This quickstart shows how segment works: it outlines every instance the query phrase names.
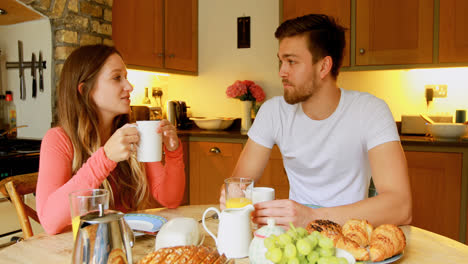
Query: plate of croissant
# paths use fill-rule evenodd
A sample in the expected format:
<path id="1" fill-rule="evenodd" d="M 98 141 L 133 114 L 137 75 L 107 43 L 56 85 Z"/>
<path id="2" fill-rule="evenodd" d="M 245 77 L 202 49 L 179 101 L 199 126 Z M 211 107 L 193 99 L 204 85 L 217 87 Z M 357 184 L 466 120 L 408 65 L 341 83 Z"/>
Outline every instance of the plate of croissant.
<path id="1" fill-rule="evenodd" d="M 335 247 L 345 250 L 352 254 L 358 263 L 362 263 L 371 264 L 371 263 L 380 264 L 391 263 L 399 259 L 403 256 L 403 252 L 406 246 L 406 239 L 404 233 L 398 226 L 389 224 L 384 224 L 375 228 L 366 220 L 354 219 L 350 219 L 342 226 L 329 220 L 316 220 L 309 223 L 306 228 L 309 233 L 316 231 L 329 238 L 334 242 Z"/>

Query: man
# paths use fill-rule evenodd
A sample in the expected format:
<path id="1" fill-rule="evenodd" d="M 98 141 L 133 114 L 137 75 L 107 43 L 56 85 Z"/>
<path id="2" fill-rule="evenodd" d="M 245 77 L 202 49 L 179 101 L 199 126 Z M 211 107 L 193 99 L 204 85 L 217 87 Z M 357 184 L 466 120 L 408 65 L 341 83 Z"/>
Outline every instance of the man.
<path id="1" fill-rule="evenodd" d="M 280 41 L 278 56 L 280 63 L 279 73 L 284 87 L 284 97 L 275 97 L 263 104 L 248 134 L 249 138 L 233 173 L 233 177 L 248 177 L 258 181 L 268 161 L 273 145 L 277 144 L 281 151 L 290 186 L 290 199 L 269 201 L 256 204 L 252 220 L 259 225 L 265 225 L 267 218 L 273 217 L 279 225 L 287 227 L 290 221 L 296 226 L 304 226 L 316 219 L 328 219 L 342 224 L 350 218 L 367 219 L 374 225 L 388 223 L 401 225 L 411 223 L 411 196 L 405 156 L 401 146 L 395 122 L 389 109 L 384 101 L 366 93 L 341 89 L 337 87 L 336 81 L 342 61 L 345 43 L 344 28 L 336 24 L 329 16 L 312 14 L 286 21 L 276 30 L 275 35 Z M 371 176 L 379 194 L 371 199 L 367 197 Z M 222 190 L 220 200 L 222 209 L 225 205 L 224 190 Z M 314 209 L 304 204 L 314 204 L 322 207 Z"/>

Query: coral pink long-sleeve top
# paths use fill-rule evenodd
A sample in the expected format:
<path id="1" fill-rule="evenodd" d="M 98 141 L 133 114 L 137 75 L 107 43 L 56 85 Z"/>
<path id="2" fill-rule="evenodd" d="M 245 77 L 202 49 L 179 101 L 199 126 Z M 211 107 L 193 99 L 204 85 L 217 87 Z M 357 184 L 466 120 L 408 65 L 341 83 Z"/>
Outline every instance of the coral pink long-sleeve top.
<path id="1" fill-rule="evenodd" d="M 49 130 L 44 137 L 41 145 L 38 181 L 36 191 L 36 206 L 39 219 L 45 231 L 49 234 L 56 234 L 62 232 L 71 225 L 70 205 L 68 195 L 75 190 L 93 188 L 98 188 L 107 177 L 114 193 L 114 209 L 125 212 L 126 211 L 121 203 L 118 186 L 113 177 L 118 177 L 117 163 L 106 157 L 103 147 L 99 148 L 82 166 L 73 176 L 72 173 L 73 146 L 66 132 L 61 127 L 56 127 Z M 176 208 L 182 202 L 185 185 L 185 177 L 182 146 L 180 143 L 178 149 L 174 151 L 168 151 L 165 147 L 165 166 L 160 162 L 145 163 L 145 167 L 150 191 L 154 198 L 162 205 L 169 208 Z"/>

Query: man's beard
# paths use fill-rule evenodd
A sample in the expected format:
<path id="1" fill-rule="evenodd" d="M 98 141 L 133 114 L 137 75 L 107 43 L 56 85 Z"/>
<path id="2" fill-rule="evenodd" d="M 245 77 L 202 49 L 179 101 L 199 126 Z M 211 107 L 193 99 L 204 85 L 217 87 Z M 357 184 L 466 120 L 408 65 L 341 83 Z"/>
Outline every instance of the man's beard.
<path id="1" fill-rule="evenodd" d="M 282 81 L 292 85 L 292 89 L 288 90 L 289 89 L 284 89 L 284 98 L 287 103 L 292 105 L 298 103 L 303 102 L 309 99 L 313 94 L 314 89 L 310 89 L 310 87 L 301 87 L 297 90 L 298 87 L 290 83 L 286 80 L 287 81 Z M 313 83 L 312 87 L 316 86 Z"/>

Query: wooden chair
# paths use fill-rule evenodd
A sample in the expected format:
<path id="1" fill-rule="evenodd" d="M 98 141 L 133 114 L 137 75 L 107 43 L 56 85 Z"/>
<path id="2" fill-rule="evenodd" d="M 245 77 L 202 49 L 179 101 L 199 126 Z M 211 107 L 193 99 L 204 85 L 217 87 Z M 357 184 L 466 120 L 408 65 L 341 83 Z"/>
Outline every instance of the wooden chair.
<path id="1" fill-rule="evenodd" d="M 24 203 L 24 195 L 29 194 L 35 192 L 37 183 L 38 173 L 32 173 L 28 174 L 24 174 L 15 176 L 8 177 L 0 181 L 0 191 L 4 196 L 8 197 L 15 207 L 23 234 L 25 240 L 26 239 L 33 236 L 33 232 L 29 218 L 30 217 L 39 223 L 39 220 L 36 211 Z"/>

